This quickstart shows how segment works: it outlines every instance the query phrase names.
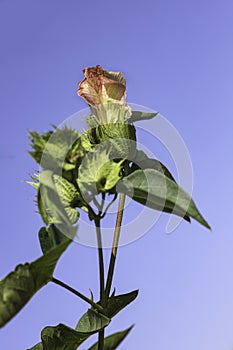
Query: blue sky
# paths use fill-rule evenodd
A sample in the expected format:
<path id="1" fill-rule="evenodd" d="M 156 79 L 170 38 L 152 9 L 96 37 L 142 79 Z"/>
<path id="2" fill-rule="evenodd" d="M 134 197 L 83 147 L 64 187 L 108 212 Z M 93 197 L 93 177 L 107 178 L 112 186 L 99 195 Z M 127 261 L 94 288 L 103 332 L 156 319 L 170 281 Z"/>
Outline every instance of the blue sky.
<path id="1" fill-rule="evenodd" d="M 233 51 L 232 1 L 191 0 L 125 1 L 112 2 L 108 1 L 22 1 L 1 0 L 0 5 L 1 54 L 0 58 L 1 126 L 1 212 L 0 277 L 4 276 L 19 263 L 33 260 L 40 255 L 37 233 L 42 224 L 40 217 L 35 212 L 33 190 L 23 182 L 37 167 L 27 153 L 29 149 L 27 130 L 47 131 L 50 123 L 57 125 L 70 115 L 85 107 L 85 103 L 76 95 L 77 82 L 81 80 L 83 68 L 100 64 L 108 70 L 122 71 L 127 80 L 128 101 L 146 106 L 159 111 L 174 125 L 183 138 L 191 156 L 194 172 L 193 198 L 213 229 L 211 233 L 194 221 L 191 225 L 183 223 L 170 235 L 165 233 L 167 215 L 163 215 L 161 219 L 145 236 L 135 242 L 120 249 L 114 282 L 119 294 L 139 288 L 140 292 L 137 300 L 113 320 L 108 332 L 122 330 L 135 323 L 134 329 L 119 349 L 129 349 L 192 350 L 196 349 L 227 350 L 233 348 L 233 257 L 232 253 L 233 237 L 231 228 L 232 210 L 232 169 Z M 86 308 L 84 303 L 54 285 L 49 285 L 38 293 L 16 317 L 0 331 L 0 345 L 5 350 L 25 350 L 39 341 L 41 329 L 47 325 L 53 325 L 61 322 L 73 327 Z M 98 287 L 97 252 L 92 248 L 74 244 L 62 257 L 55 275 L 86 294 L 91 287 L 97 297 Z M 158 150 L 156 154 L 169 167 L 171 161 Z M 85 349 L 94 342 L 94 337 L 80 349 Z"/>

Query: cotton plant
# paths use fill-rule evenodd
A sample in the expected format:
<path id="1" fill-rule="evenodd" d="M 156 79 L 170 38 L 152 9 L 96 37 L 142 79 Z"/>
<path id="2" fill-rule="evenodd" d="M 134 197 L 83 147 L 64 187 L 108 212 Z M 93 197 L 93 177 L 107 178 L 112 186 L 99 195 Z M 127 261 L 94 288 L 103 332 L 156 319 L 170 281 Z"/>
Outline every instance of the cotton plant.
<path id="1" fill-rule="evenodd" d="M 138 149 L 136 125 L 138 121 L 153 119 L 157 113 L 149 113 L 132 110 L 126 100 L 126 79 L 120 72 L 108 72 L 100 66 L 84 69 L 84 79 L 79 83 L 78 94 L 89 106 L 90 114 L 86 119 L 87 130 L 78 130 L 66 127 L 54 128 L 46 133 L 31 131 L 29 135 L 32 149 L 30 153 L 41 169 L 28 182 L 36 191 L 36 200 L 38 211 L 44 223 L 38 234 L 42 255 L 33 262 L 18 265 L 13 271 L 0 281 L 0 326 L 2 327 L 20 311 L 39 289 L 52 282 L 68 290 L 89 305 L 87 312 L 81 317 L 74 328 L 63 324 L 55 326 L 46 326 L 41 332 L 41 341 L 30 350 L 75 350 L 88 338 L 97 334 L 99 339 L 88 350 L 112 350 L 117 348 L 131 330 L 132 326 L 106 337 L 104 332 L 114 317 L 137 297 L 138 289 L 118 296 L 112 285 L 126 198 L 158 211 L 178 216 L 189 222 L 194 219 L 210 230 L 210 227 L 198 210 L 193 200 L 177 183 L 170 172 L 163 163 L 156 159 L 149 158 L 146 153 Z M 62 254 L 76 238 L 81 211 L 93 225 L 97 243 L 99 276 L 99 296 L 86 296 L 53 276 L 57 263 Z M 109 208 L 118 200 L 115 226 L 108 267 L 104 265 L 102 221 L 108 216 Z"/>

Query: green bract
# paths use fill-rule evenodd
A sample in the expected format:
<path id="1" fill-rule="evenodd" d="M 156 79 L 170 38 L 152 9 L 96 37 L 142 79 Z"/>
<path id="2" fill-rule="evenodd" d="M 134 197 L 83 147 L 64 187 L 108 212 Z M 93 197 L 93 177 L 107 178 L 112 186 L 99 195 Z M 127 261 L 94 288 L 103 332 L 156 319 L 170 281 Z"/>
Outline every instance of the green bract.
<path id="1" fill-rule="evenodd" d="M 89 202 L 95 194 L 96 195 L 101 192 L 103 193 L 108 191 L 112 189 L 122 177 L 120 174 L 121 169 L 123 160 L 116 162 L 110 159 L 110 151 L 106 149 L 102 147 L 97 147 L 93 151 L 88 153 L 81 164 L 79 170 L 77 181 L 78 186 L 81 192 L 86 198 Z M 84 195 L 88 193 L 88 195 Z"/>

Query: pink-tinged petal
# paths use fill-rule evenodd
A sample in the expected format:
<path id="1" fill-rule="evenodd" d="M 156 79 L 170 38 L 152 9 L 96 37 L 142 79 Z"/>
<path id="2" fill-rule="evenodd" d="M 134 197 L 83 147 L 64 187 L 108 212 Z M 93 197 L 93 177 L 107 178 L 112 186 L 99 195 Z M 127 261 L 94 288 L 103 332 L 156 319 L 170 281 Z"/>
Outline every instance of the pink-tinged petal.
<path id="1" fill-rule="evenodd" d="M 85 79 L 81 81 L 78 85 L 79 87 L 78 91 L 78 95 L 84 99 L 89 105 L 94 106 L 101 104 L 108 103 L 109 101 L 113 102 L 114 100 L 118 102 L 125 103 L 126 97 L 126 81 L 123 75 L 119 72 L 109 72 L 103 69 L 101 66 L 97 65 L 96 67 L 85 68 L 83 72 L 84 72 Z"/>

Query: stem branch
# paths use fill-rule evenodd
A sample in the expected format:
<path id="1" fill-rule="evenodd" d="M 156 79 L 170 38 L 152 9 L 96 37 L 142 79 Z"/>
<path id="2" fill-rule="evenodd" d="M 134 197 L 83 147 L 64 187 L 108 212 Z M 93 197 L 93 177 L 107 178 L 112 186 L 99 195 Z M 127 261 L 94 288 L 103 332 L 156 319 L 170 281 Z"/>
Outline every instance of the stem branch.
<path id="1" fill-rule="evenodd" d="M 96 230 L 97 240 L 98 248 L 99 266 L 99 273 L 100 291 L 100 302 L 102 303 L 104 296 L 104 262 L 103 255 L 102 242 L 100 224 L 100 218 L 97 217 L 95 220 Z"/>
<path id="2" fill-rule="evenodd" d="M 68 285 L 61 281 L 53 277 L 51 281 L 52 282 L 64 288 L 77 296 L 83 300 L 88 303 L 100 312 L 103 312 L 103 310 L 102 306 L 99 305 L 94 302 L 78 291 L 74 289 Z"/>
<path id="3" fill-rule="evenodd" d="M 120 193 L 120 195 L 118 207 L 115 229 L 113 241 L 112 249 L 109 267 L 106 285 L 105 294 L 105 299 L 107 302 L 110 293 L 113 277 L 114 270 L 115 266 L 117 252 L 120 235 L 121 223 L 122 223 L 123 213 L 125 201 L 125 194 Z"/>

